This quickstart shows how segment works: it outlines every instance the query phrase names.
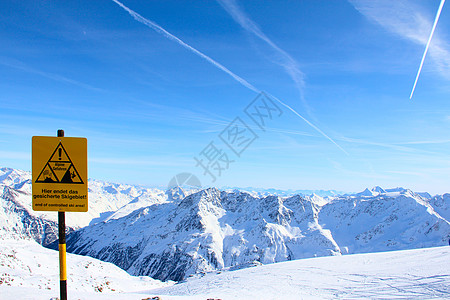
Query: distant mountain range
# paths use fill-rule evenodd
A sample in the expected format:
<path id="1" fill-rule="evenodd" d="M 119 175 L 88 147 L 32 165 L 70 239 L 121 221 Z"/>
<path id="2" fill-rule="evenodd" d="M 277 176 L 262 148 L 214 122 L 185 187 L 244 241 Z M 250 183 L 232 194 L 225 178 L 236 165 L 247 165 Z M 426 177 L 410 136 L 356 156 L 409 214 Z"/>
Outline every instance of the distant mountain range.
<path id="1" fill-rule="evenodd" d="M 266 197 L 263 191 L 220 190 L 213 188 L 189 191 L 178 188 L 165 191 L 134 186 L 89 180 L 89 213 L 67 213 L 68 234 L 67 239 L 67 248 L 69 252 L 90 256 L 113 263 L 134 275 L 147 275 L 157 279 L 181 281 L 191 276 L 227 269 L 237 269 L 259 264 L 265 264 L 310 257 L 409 249 L 446 245 L 450 237 L 450 194 L 432 196 L 426 193 L 416 193 L 404 188 L 386 189 L 375 187 L 353 195 L 337 195 L 322 197 L 315 193 L 311 195 L 279 195 L 268 189 Z M 56 249 L 57 214 L 53 212 L 34 212 L 31 208 L 31 188 L 30 173 L 3 167 L 0 171 L 1 206 L 0 211 L 0 236 L 30 239 Z"/>
<path id="2" fill-rule="evenodd" d="M 248 187 L 244 188 L 234 187 L 222 187 L 221 190 L 226 191 L 237 191 L 246 192 L 252 195 L 257 196 L 264 196 L 275 195 L 285 197 L 296 195 L 308 196 L 312 195 L 316 195 L 322 197 L 332 197 L 347 194 L 343 191 L 329 190 L 304 190 L 306 189 L 300 190 L 286 190 L 271 188 L 258 188 Z"/>

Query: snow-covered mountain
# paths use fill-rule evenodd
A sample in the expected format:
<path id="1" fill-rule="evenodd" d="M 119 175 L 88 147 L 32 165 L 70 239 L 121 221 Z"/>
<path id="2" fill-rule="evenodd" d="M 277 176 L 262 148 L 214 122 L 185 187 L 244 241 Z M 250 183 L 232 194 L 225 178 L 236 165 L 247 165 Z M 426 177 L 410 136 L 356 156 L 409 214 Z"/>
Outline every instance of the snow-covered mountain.
<path id="1" fill-rule="evenodd" d="M 39 214 L 31 210 L 31 204 L 27 205 L 23 203 L 31 202 L 31 194 L 21 189 L 15 189 L 11 187 L 2 185 L 0 188 L 1 201 L 0 206 L 0 238 L 3 239 L 7 238 L 18 239 L 31 239 L 43 245 L 47 245 L 57 239 L 58 233 L 58 224 L 53 219 L 47 218 L 43 214 Z M 74 229 L 70 227 L 66 227 L 68 233 Z"/>
<path id="2" fill-rule="evenodd" d="M 429 199 L 428 203 L 431 205 L 436 212 L 448 221 L 450 221 L 450 194 L 446 194 L 442 195 L 438 195 L 430 199 Z"/>
<path id="3" fill-rule="evenodd" d="M 361 253 L 429 247 L 447 244 L 450 237 L 450 222 L 442 216 L 427 202 L 419 196 L 408 190 L 396 191 L 387 191 L 374 196 L 359 196 L 341 197 L 326 205 L 321 209 L 319 217 L 320 224 L 331 231 L 334 239 L 344 253 Z M 449 206 L 449 202 L 444 205 Z"/>
<path id="4" fill-rule="evenodd" d="M 45 245 L 55 240 L 58 232 L 57 222 L 58 214 L 54 212 L 41 212 L 32 210 L 31 189 L 31 173 L 9 168 L 0 168 L 0 237 L 7 237 L 31 239 Z M 155 189 L 150 189 L 129 185 L 109 183 L 96 180 L 89 180 L 89 210 L 85 213 L 66 213 L 66 228 L 68 232 L 111 218 L 123 216 L 139 208 L 166 201 L 168 197 L 165 192 Z M 175 197 L 181 191 L 174 191 L 170 196 Z"/>
<path id="5" fill-rule="evenodd" d="M 89 180 L 89 211 L 85 213 L 66 213 L 66 222 L 72 232 L 67 235 L 67 251 L 94 257 L 113 263 L 135 275 L 146 275 L 163 280 L 182 280 L 190 276 L 219 270 L 244 268 L 250 266 L 311 257 L 394 250 L 446 245 L 450 236 L 449 210 L 450 194 L 430 197 L 401 188 L 387 189 L 376 187 L 357 194 L 324 198 L 318 195 L 282 197 L 278 195 L 261 196 L 257 193 L 248 193 L 240 191 L 223 191 L 213 188 L 187 191 L 177 188 L 167 191 Z M 0 211 L 0 236 L 31 239 L 45 245 L 56 239 L 57 212 L 34 212 L 31 208 L 31 194 L 30 173 L 6 168 L 1 168 L 0 173 L 1 204 Z"/>
<path id="6" fill-rule="evenodd" d="M 336 198 L 329 202 L 320 202 L 317 195 L 313 197 L 296 196 L 285 198 L 277 196 L 255 197 L 243 192 L 226 192 L 211 188 L 189 195 L 181 201 L 157 204 L 137 210 L 125 217 L 89 226 L 71 234 L 67 237 L 68 251 L 90 256 L 114 263 L 134 275 L 146 275 L 163 280 L 182 280 L 191 275 L 205 273 L 217 270 L 241 268 L 257 264 L 265 264 L 309 257 L 397 250 L 445 245 L 450 237 L 450 222 L 434 210 L 431 204 L 418 195 L 406 189 L 396 189 Z M 442 207 L 449 207 L 448 198 L 444 197 Z"/>
<path id="7" fill-rule="evenodd" d="M 254 263 L 271 263 L 307 257 L 340 254 L 339 246 L 333 241 L 330 232 L 321 228 L 317 221 L 318 206 L 313 203 L 298 196 L 285 199 L 277 196 L 270 196 L 260 199 L 245 193 L 229 193 L 210 188 L 188 196 L 181 201 L 154 205 L 137 210 L 125 217 L 87 227 L 69 235 L 67 239 L 68 251 L 112 262 L 133 274 L 146 275 L 163 280 L 181 280 L 190 275 L 228 268 L 244 267 Z"/>
<path id="8" fill-rule="evenodd" d="M 266 196 L 275 195 L 283 197 L 288 197 L 296 195 L 308 196 L 313 194 L 317 195 L 321 197 L 333 197 L 345 194 L 345 193 L 341 191 L 331 190 L 285 190 L 273 188 L 260 188 L 248 187 L 244 188 L 234 187 L 222 187 L 221 190 L 230 192 L 236 190 L 249 193 L 253 196 L 262 197 Z"/>

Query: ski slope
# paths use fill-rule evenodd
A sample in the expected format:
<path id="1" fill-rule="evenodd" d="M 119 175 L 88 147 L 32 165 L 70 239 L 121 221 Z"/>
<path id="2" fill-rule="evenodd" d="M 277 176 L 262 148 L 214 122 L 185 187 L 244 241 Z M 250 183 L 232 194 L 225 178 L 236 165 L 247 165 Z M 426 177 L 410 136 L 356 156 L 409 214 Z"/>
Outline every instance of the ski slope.
<path id="1" fill-rule="evenodd" d="M 48 249 L 31 240 L 6 240 L 1 241 L 0 248 L 0 299 L 49 299 L 54 296 L 59 296 L 59 256 L 58 251 Z M 174 283 L 169 282 L 165 283 L 145 276 L 131 276 L 125 271 L 112 264 L 88 257 L 67 253 L 67 282 L 70 294 L 75 290 L 77 295 L 87 295 L 76 297 L 83 299 L 91 297 L 96 294 L 106 294 L 137 291 L 150 288 L 163 287 Z"/>
<path id="2" fill-rule="evenodd" d="M 381 299 L 450 299 L 450 247 L 441 247 L 399 251 L 306 259 L 258 266 L 240 270 L 223 272 L 219 274 L 209 274 L 201 278 L 191 278 L 185 282 L 173 285 L 152 280 L 147 277 L 133 277 L 112 265 L 91 258 L 68 254 L 68 299 L 144 299 L 148 297 L 158 296 L 162 299 L 206 299 L 210 298 L 231 299 L 360 299 L 364 298 Z M 9 243 L 9 247 L 1 246 L 0 274 L 11 273 L 9 278 L 16 278 L 10 285 L 0 283 L 0 299 L 50 299 L 59 295 L 57 284 L 57 252 L 43 248 L 35 243 L 22 246 L 18 243 Z M 18 261 L 8 267 L 6 260 L 14 249 Z M 42 266 L 51 263 L 52 268 Z M 104 286 L 101 293 L 97 287 Z"/>
<path id="3" fill-rule="evenodd" d="M 450 247 L 438 247 L 425 249 L 331 257 L 325 257 L 278 263 L 210 276 L 154 291 L 157 295 L 191 295 L 190 299 L 204 299 L 211 297 L 226 299 L 366 299 L 437 299 L 450 298 Z"/>

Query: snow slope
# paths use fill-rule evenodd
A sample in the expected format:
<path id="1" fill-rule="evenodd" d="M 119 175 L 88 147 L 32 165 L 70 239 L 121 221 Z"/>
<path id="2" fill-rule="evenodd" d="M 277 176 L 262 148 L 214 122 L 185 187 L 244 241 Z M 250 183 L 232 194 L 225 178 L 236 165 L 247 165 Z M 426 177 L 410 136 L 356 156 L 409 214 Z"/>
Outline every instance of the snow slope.
<path id="1" fill-rule="evenodd" d="M 45 248 L 33 241 L 16 240 L 3 240 L 0 246 L 0 287 L 9 286 L 34 289 L 39 294 L 41 290 L 53 291 L 53 294 L 59 291 L 59 264 L 58 252 Z M 76 290 L 81 292 L 114 293 L 139 290 L 170 285 L 170 283 L 165 283 L 146 277 L 133 277 L 121 269 L 110 263 L 103 262 L 92 258 L 71 254 L 67 254 L 67 262 L 68 270 L 67 274 L 69 290 L 73 290 L 76 286 Z M 0 298 L 5 299 L 2 295 L 0 291 Z"/>
<path id="2" fill-rule="evenodd" d="M 194 278 L 179 284 L 160 287 L 162 283 L 146 278 L 130 276 L 111 265 L 90 258 L 72 255 L 68 255 L 68 266 L 74 266 L 69 272 L 68 295 L 70 299 L 144 299 L 158 295 L 163 300 L 228 299 L 344 299 L 450 299 L 450 274 L 448 270 L 450 258 L 450 246 L 443 247 L 409 250 L 305 259 L 259 266 L 235 271 L 226 271 L 219 274 L 209 274 L 201 278 Z M 0 279 L 0 299 L 23 299 L 48 300 L 59 295 L 57 284 L 57 275 L 48 275 L 57 273 L 57 253 L 37 245 L 25 245 L 16 243 L 0 247 L 0 277 L 7 279 L 11 286 L 6 285 L 6 279 Z M 5 277 L 5 273 L 14 275 Z M 11 283 L 10 277 L 16 278 Z"/>
<path id="3" fill-rule="evenodd" d="M 158 290 L 151 291 L 165 299 L 164 295 L 189 295 L 196 299 L 204 299 L 211 297 L 226 299 L 397 299 L 450 299 L 450 275 L 449 271 L 450 253 L 450 247 L 443 247 L 402 251 L 306 259 L 261 266 L 215 275 L 208 275 L 202 278 Z"/>

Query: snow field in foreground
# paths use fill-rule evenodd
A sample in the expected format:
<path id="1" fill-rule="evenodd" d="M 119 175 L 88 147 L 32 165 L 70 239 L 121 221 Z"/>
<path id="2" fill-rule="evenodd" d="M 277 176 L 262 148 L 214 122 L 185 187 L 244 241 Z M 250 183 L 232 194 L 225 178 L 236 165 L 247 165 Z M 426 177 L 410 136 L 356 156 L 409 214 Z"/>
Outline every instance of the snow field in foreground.
<path id="1" fill-rule="evenodd" d="M 450 299 L 450 246 L 434 248 L 306 259 L 260 266 L 240 270 L 207 275 L 203 278 L 191 279 L 181 284 L 164 283 L 145 277 L 134 277 L 113 265 L 87 257 L 68 254 L 68 299 L 142 299 L 153 296 L 159 296 L 163 299 L 205 299 L 209 298 L 234 299 L 357 299 L 365 298 L 378 299 Z M 35 242 L 6 240 L 1 243 L 0 251 L 0 299 L 50 299 L 59 295 L 58 260 L 58 252 L 41 247 Z"/>
<path id="2" fill-rule="evenodd" d="M 441 247 L 390 252 L 316 258 L 285 262 L 262 266 L 216 275 L 209 275 L 200 279 L 189 281 L 185 283 L 152 291 L 154 293 L 164 295 L 200 295 L 226 299 L 364 299 L 437 299 L 450 298 L 450 247 Z"/>
<path id="3" fill-rule="evenodd" d="M 0 246 L 0 299 L 40 299 L 40 294 L 59 296 L 59 255 L 57 251 L 45 248 L 33 241 L 19 240 L 21 241 L 3 240 Z M 67 253 L 67 282 L 69 293 L 75 292 L 90 293 L 109 293 L 129 292 L 166 286 L 174 283 L 166 283 L 144 276 L 132 276 L 123 270 L 112 264 L 88 257 Z M 5 297 L 3 288 L 8 286 L 17 287 L 10 290 L 18 292 L 26 291 L 26 297 Z M 50 299 L 45 296 L 41 299 Z"/>

